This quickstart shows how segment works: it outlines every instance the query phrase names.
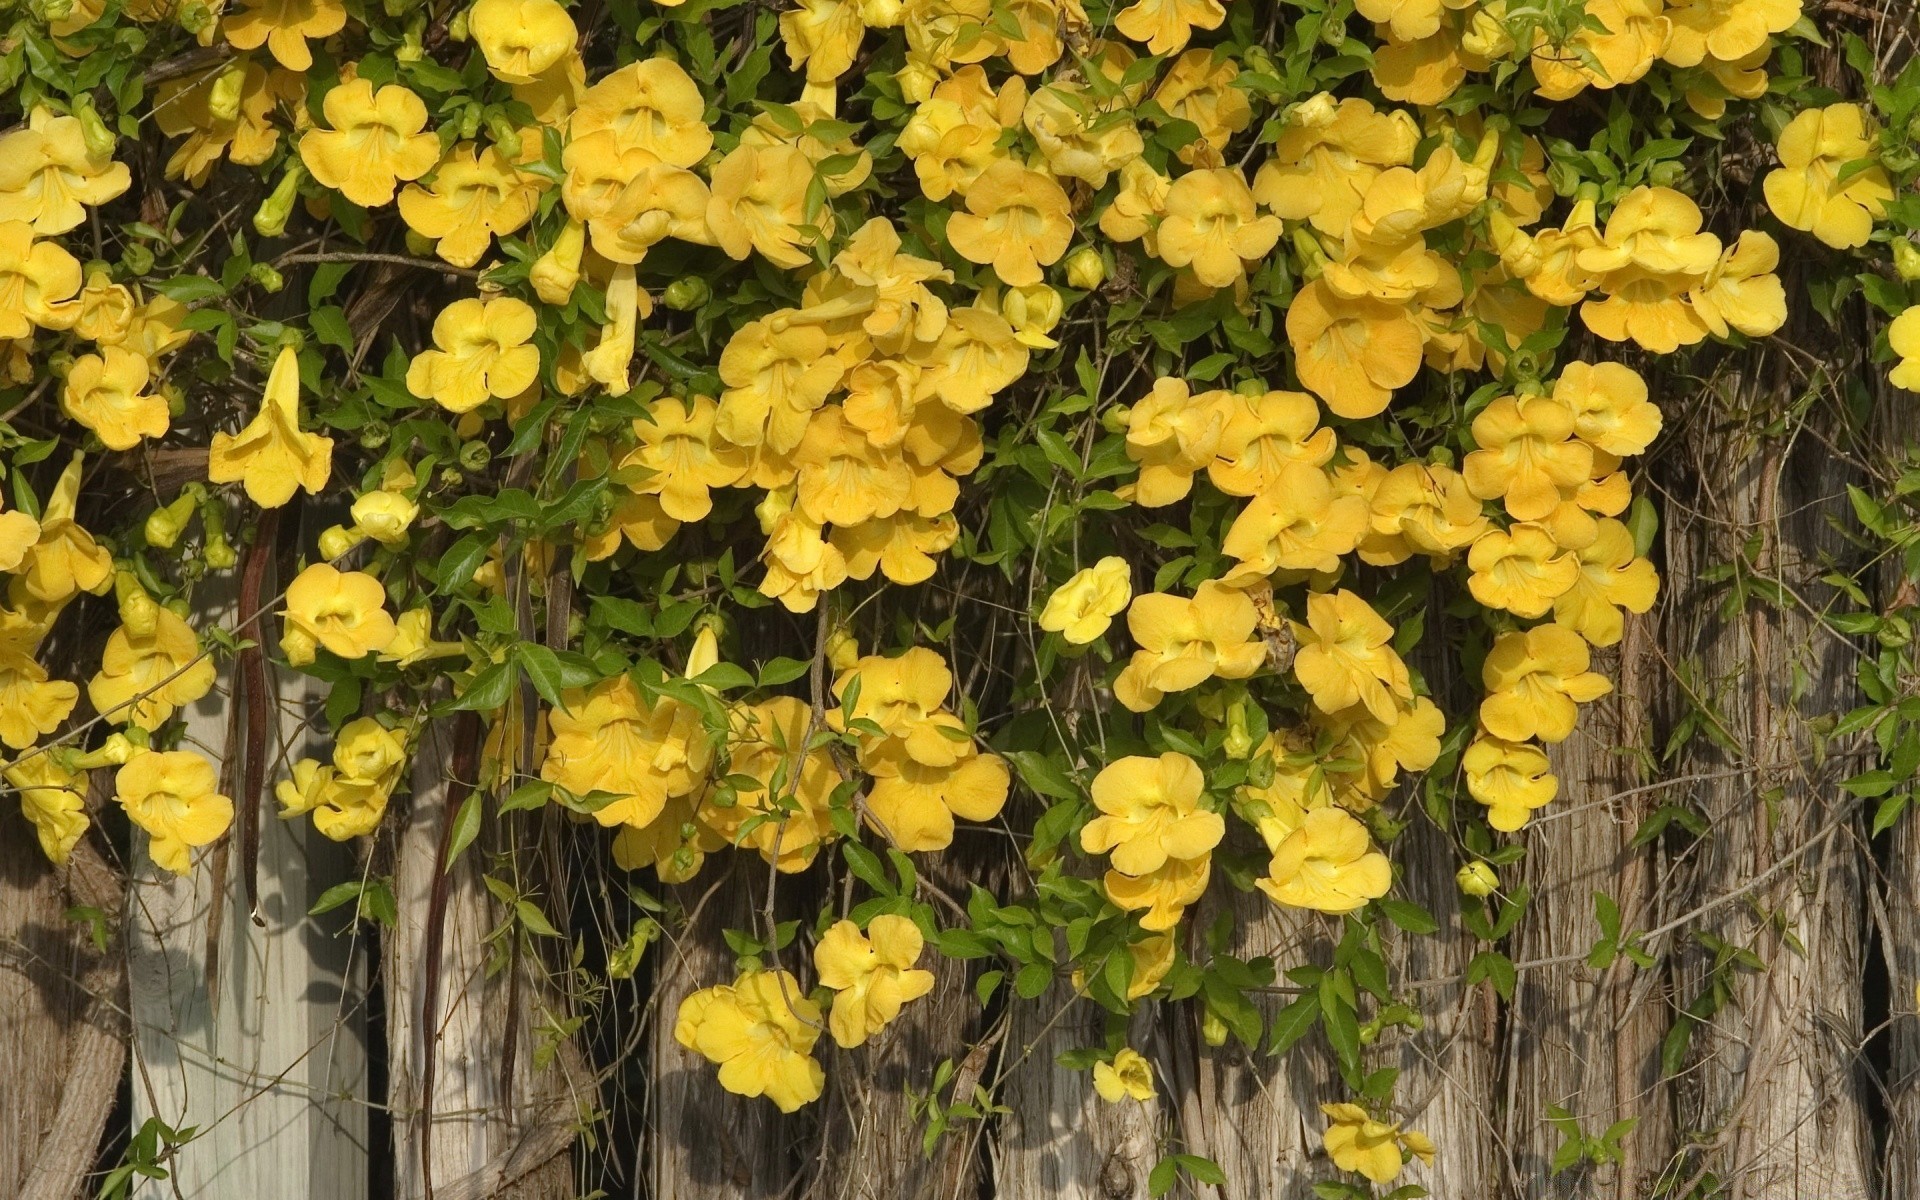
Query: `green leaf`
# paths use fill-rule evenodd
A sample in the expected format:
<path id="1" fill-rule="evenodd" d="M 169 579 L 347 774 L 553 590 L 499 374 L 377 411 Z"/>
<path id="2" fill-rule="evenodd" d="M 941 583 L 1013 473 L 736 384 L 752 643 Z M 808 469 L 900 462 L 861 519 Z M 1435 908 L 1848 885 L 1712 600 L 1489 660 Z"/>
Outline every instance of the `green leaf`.
<path id="1" fill-rule="evenodd" d="M 448 711 L 487 711 L 501 708 L 507 704 L 517 679 L 517 667 L 511 662 L 492 664 L 479 673 L 468 686 L 448 707 Z"/>
<path id="2" fill-rule="evenodd" d="M 520 786 L 498 803 L 496 811 L 502 814 L 517 811 L 537 809 L 547 804 L 553 792 L 553 785 L 543 780 L 534 780 Z"/>
<path id="3" fill-rule="evenodd" d="M 468 792 L 454 818 L 445 869 L 450 871 L 463 852 L 475 839 L 480 831 L 483 814 L 479 791 L 475 789 Z"/>
<path id="4" fill-rule="evenodd" d="M 1082 795 L 1081 790 L 1064 768 L 1050 758 L 1036 751 L 1009 751 L 1003 756 L 1013 763 L 1023 782 L 1037 794 L 1058 799 L 1077 799 Z"/>
<path id="5" fill-rule="evenodd" d="M 328 305 L 314 309 L 309 316 L 309 324 L 318 342 L 350 352 L 354 349 L 354 335 L 342 309 Z"/>
<path id="6" fill-rule="evenodd" d="M 1377 902 L 1380 909 L 1395 926 L 1407 932 L 1418 935 L 1430 935 L 1438 931 L 1439 923 L 1424 907 L 1408 901 L 1389 899 L 1383 899 Z"/>

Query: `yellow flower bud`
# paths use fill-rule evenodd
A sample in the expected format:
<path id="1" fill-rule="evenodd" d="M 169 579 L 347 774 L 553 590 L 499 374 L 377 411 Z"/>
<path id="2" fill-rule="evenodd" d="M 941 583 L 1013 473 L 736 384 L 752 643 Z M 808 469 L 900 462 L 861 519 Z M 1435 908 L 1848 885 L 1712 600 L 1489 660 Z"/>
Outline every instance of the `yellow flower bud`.
<path id="1" fill-rule="evenodd" d="M 302 167 L 296 162 L 290 166 L 273 191 L 254 214 L 253 223 L 256 232 L 265 237 L 278 237 L 282 235 L 298 194 L 299 185 L 304 172 Z"/>
<path id="2" fill-rule="evenodd" d="M 287 622 L 284 627 L 280 645 L 290 665 L 297 667 L 308 665 L 314 661 L 318 643 L 314 636 L 302 627 L 292 622 Z"/>
<path id="3" fill-rule="evenodd" d="M 1296 253 L 1301 259 L 1303 276 L 1309 280 L 1318 279 L 1327 263 L 1327 254 L 1318 239 L 1306 225 L 1302 223 L 1292 231 L 1292 239 Z"/>
<path id="4" fill-rule="evenodd" d="M 184 492 L 171 503 L 155 510 L 146 520 L 143 531 L 144 539 L 148 545 L 157 549 L 172 549 L 195 514 L 196 498 L 189 492 Z"/>
<path id="5" fill-rule="evenodd" d="M 1201 1036 L 1206 1045 L 1217 1048 L 1224 1045 L 1229 1035 L 1229 1029 L 1223 1020 L 1208 1006 L 1203 1009 L 1201 1024 Z"/>
<path id="6" fill-rule="evenodd" d="M 1091 246 L 1083 246 L 1072 253 L 1066 261 L 1066 274 L 1068 285 L 1081 290 L 1091 290 L 1100 286 L 1106 278 L 1106 269 L 1104 261 L 1099 252 Z"/>
<path id="7" fill-rule="evenodd" d="M 376 490 L 365 493 L 356 499 L 350 511 L 357 529 L 362 533 L 385 545 L 395 545 L 405 541 L 408 531 L 418 514 L 418 506 L 401 492 Z"/>
<path id="8" fill-rule="evenodd" d="M 1498 889 L 1500 880 L 1491 865 L 1483 861 L 1476 860 L 1460 868 L 1456 875 L 1456 883 L 1461 893 L 1475 897 L 1486 897 Z"/>
<path id="9" fill-rule="evenodd" d="M 102 767 L 125 765 L 141 747 L 136 746 L 125 733 L 115 732 L 107 737 L 101 746 L 90 752 L 73 755 L 66 764 L 73 770 L 90 770 Z"/>
<path id="10" fill-rule="evenodd" d="M 1044 349 L 1056 347 L 1058 343 L 1048 335 L 1063 317 L 1064 305 L 1058 292 L 1043 283 L 1010 288 L 1001 296 L 1001 313 L 1014 328 L 1016 339 L 1029 347 Z"/>
<path id="11" fill-rule="evenodd" d="M 247 64 L 236 61 L 216 79 L 210 88 L 207 101 L 209 114 L 218 122 L 234 122 L 239 116 Z"/>
<path id="12" fill-rule="evenodd" d="M 1893 242 L 1893 255 L 1896 272 L 1903 281 L 1910 282 L 1920 281 L 1920 247 L 1916 247 L 1910 240 L 1897 236 Z"/>
<path id="13" fill-rule="evenodd" d="M 860 659 L 861 655 L 858 641 L 845 627 L 837 627 L 829 631 L 826 646 L 827 661 L 837 673 L 852 669 Z"/>
<path id="14" fill-rule="evenodd" d="M 1229 712 L 1228 732 L 1223 745 L 1223 751 L 1230 759 L 1245 760 L 1253 749 L 1253 740 L 1247 726 L 1246 700 L 1235 701 Z"/>
<path id="15" fill-rule="evenodd" d="M 357 528 L 351 530 L 339 525 L 335 525 L 330 527 L 320 535 L 318 545 L 322 557 L 328 560 L 338 559 L 348 553 L 366 538 L 366 534 Z"/>
<path id="16" fill-rule="evenodd" d="M 563 306 L 568 302 L 580 276 L 581 261 L 585 242 L 585 229 L 579 221 L 570 218 L 553 245 L 535 261 L 530 269 L 529 278 L 540 300 L 548 305 Z"/>
<path id="17" fill-rule="evenodd" d="M 158 606 L 131 571 L 121 570 L 115 575 L 115 592 L 121 621 L 130 636 L 136 638 L 148 638 L 154 634 L 158 619 Z"/>
<path id="18" fill-rule="evenodd" d="M 111 157 L 117 145 L 117 136 L 101 116 L 88 95 L 83 94 L 74 101 L 74 115 L 81 121 L 84 143 L 90 155 L 100 159 L 106 159 Z"/>

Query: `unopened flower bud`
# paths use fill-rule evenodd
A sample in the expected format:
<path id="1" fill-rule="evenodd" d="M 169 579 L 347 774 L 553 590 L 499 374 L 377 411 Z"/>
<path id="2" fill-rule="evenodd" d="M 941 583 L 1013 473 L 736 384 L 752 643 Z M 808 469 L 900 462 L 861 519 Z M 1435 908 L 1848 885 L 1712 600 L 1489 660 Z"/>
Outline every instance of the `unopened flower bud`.
<path id="1" fill-rule="evenodd" d="M 255 263 L 250 269 L 248 275 L 250 280 L 269 294 L 275 294 L 283 289 L 285 281 L 282 273 L 268 263 Z"/>
<path id="2" fill-rule="evenodd" d="M 1336 118 L 1337 106 L 1330 93 L 1320 92 L 1294 105 L 1290 111 L 1290 118 L 1293 123 L 1307 129 L 1318 129 L 1330 126 Z"/>
<path id="3" fill-rule="evenodd" d="M 518 160 L 522 152 L 522 140 L 519 130 L 500 112 L 496 110 L 487 118 L 486 124 L 498 153 L 510 162 Z"/>
<path id="4" fill-rule="evenodd" d="M 253 225 L 257 233 L 264 237 L 276 238 L 282 236 L 298 195 L 299 187 L 304 170 L 297 162 L 290 165 L 274 189 L 253 216 Z"/>
<path id="5" fill-rule="evenodd" d="M 385 545 L 396 545 L 405 542 L 410 527 L 418 513 L 418 506 L 404 494 L 396 491 L 376 490 L 363 494 L 354 501 L 350 511 L 356 526 L 363 534 Z"/>
<path id="6" fill-rule="evenodd" d="M 226 570 L 232 568 L 237 562 L 237 554 L 224 532 L 216 532 L 210 529 L 207 534 L 202 556 L 208 567 L 217 570 Z"/>
<path id="7" fill-rule="evenodd" d="M 1484 861 L 1477 860 L 1461 867 L 1456 875 L 1456 885 L 1463 894 L 1474 897 L 1485 897 L 1497 891 L 1500 882 L 1494 869 Z"/>
<path id="8" fill-rule="evenodd" d="M 662 302 L 666 307 L 675 311 L 689 311 L 703 305 L 711 297 L 711 291 L 705 280 L 697 276 L 684 276 L 670 283 L 662 294 Z"/>
<path id="9" fill-rule="evenodd" d="M 837 626 L 829 630 L 825 649 L 828 663 L 837 671 L 849 670 L 856 664 L 861 656 L 858 640 L 843 626 Z"/>
<path id="10" fill-rule="evenodd" d="M 435 240 L 409 228 L 405 232 L 404 239 L 405 245 L 409 253 L 417 257 L 428 257 L 434 252 Z"/>
<path id="11" fill-rule="evenodd" d="M 125 733 L 114 732 L 95 750 L 71 757 L 67 764 L 72 770 L 89 770 L 103 767 L 125 765 L 140 748 Z"/>
<path id="12" fill-rule="evenodd" d="M 219 122 L 230 122 L 239 118 L 246 71 L 246 66 L 243 62 L 235 61 L 217 77 L 209 89 L 207 102 L 209 115 Z"/>
<path id="13" fill-rule="evenodd" d="M 1205 1006 L 1201 1018 L 1201 1036 L 1204 1043 L 1210 1047 L 1220 1047 L 1224 1045 L 1229 1035 L 1228 1027 L 1222 1018 L 1214 1012 L 1211 1006 Z"/>
<path id="14" fill-rule="evenodd" d="M 366 538 L 366 534 L 358 529 L 350 529 L 340 525 L 334 525 L 323 531 L 318 540 L 318 549 L 323 559 L 336 560 L 349 553 Z"/>
<path id="15" fill-rule="evenodd" d="M 1100 253 L 1091 246 L 1082 246 L 1069 256 L 1066 262 L 1066 277 L 1069 285 L 1080 290 L 1089 291 L 1100 286 L 1106 278 L 1106 265 Z"/>
<path id="16" fill-rule="evenodd" d="M 424 57 L 424 36 L 426 20 L 425 11 L 417 12 L 407 23 L 401 45 L 395 48 L 394 55 L 396 61 L 403 64 L 418 62 Z"/>
<path id="17" fill-rule="evenodd" d="M 385 421 L 376 420 L 367 422 L 358 432 L 358 439 L 361 446 L 367 449 L 376 450 L 386 445 L 391 436 L 391 428 Z"/>
<path id="18" fill-rule="evenodd" d="M 1896 237 L 1893 242 L 1893 257 L 1896 273 L 1904 282 L 1913 282 L 1920 281 L 1920 247 L 1916 247 L 1913 242 L 1903 237 Z"/>
<path id="19" fill-rule="evenodd" d="M 43 21 L 50 24 L 64 20 L 71 16 L 75 7 L 75 0 L 37 0 L 32 6 Z"/>
<path id="20" fill-rule="evenodd" d="M 465 42 L 469 36 L 469 28 L 470 10 L 462 10 L 451 19 L 447 26 L 447 37 L 456 42 Z"/>
<path id="21" fill-rule="evenodd" d="M 153 269 L 154 257 L 150 248 L 142 242 L 128 241 L 123 248 L 121 262 L 129 274 L 136 276 L 145 275 Z"/>
<path id="22" fill-rule="evenodd" d="M 83 94 L 75 99 L 72 113 L 81 121 L 84 143 L 90 157 L 101 160 L 111 159 L 117 144 L 117 136 L 101 116 L 89 95 Z"/>
<path id="23" fill-rule="evenodd" d="M 203 0 L 188 0 L 177 8 L 175 18 L 176 24 L 185 32 L 197 38 L 211 28 L 215 18 L 215 14 L 211 6 Z"/>
<path id="24" fill-rule="evenodd" d="M 483 442 L 475 440 L 464 443 L 460 448 L 458 458 L 461 467 L 468 471 L 476 472 L 484 469 L 491 462 L 491 449 Z"/>
<path id="25" fill-rule="evenodd" d="M 158 605 L 147 592 L 133 572 L 128 570 L 118 570 L 114 580 L 116 601 L 121 621 L 130 635 L 139 638 L 151 637 L 157 627 Z"/>
<path id="26" fill-rule="evenodd" d="M 1311 280 L 1319 278 L 1327 262 L 1327 255 L 1319 240 L 1307 226 L 1301 225 L 1293 229 L 1291 237 L 1295 250 L 1301 261 L 1303 277 Z"/>
<path id="27" fill-rule="evenodd" d="M 534 262 L 529 271 L 529 278 L 541 302 L 555 306 L 563 306 L 568 303 L 580 277 L 580 270 L 585 241 L 584 227 L 578 219 L 569 218 L 553 245 Z"/>
<path id="28" fill-rule="evenodd" d="M 184 492 L 171 503 L 155 510 L 148 517 L 143 528 L 144 539 L 149 546 L 158 549 L 173 549 L 196 513 L 196 497 L 190 493 Z"/>
<path id="29" fill-rule="evenodd" d="M 311 633 L 290 621 L 285 621 L 279 646 L 290 665 L 297 667 L 308 665 L 314 661 L 318 643 Z"/>
<path id="30" fill-rule="evenodd" d="M 1001 297 L 1000 306 L 1002 314 L 1014 328 L 1016 339 L 1029 347 L 1043 349 L 1054 348 L 1058 343 L 1048 335 L 1058 324 L 1064 314 L 1064 304 L 1058 292 L 1043 283 L 1008 289 Z"/>
<path id="31" fill-rule="evenodd" d="M 1248 728 L 1247 713 L 1247 702 L 1242 699 L 1236 701 L 1230 708 L 1228 716 L 1228 731 L 1223 744 L 1223 752 L 1231 759 L 1244 760 L 1252 753 L 1253 741 Z"/>
<path id="32" fill-rule="evenodd" d="M 458 124 L 459 136 L 461 140 L 472 141 L 480 131 L 483 110 L 479 104 L 467 104 L 461 112 Z"/>

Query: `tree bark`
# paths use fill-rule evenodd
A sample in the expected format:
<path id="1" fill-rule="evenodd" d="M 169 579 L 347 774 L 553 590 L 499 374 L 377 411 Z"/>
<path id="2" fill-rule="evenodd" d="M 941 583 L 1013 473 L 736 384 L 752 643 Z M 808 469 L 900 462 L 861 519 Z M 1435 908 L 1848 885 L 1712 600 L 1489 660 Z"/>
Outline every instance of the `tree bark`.
<path id="1" fill-rule="evenodd" d="M 1617 904 L 1626 931 L 1649 929 L 1664 919 L 1653 847 L 1630 845 L 1643 820 L 1661 803 L 1665 788 L 1648 786 L 1649 688 L 1655 682 L 1651 620 L 1630 616 L 1619 648 L 1595 654 L 1593 667 L 1615 681 L 1614 693 L 1584 708 L 1573 737 L 1548 749 L 1561 794 L 1524 832 L 1531 906 L 1516 932 L 1516 955 L 1523 962 L 1576 958 L 1530 969 L 1519 980 L 1509 1028 L 1510 1098 L 1507 1136 L 1518 1173 L 1510 1189 L 1517 1198 L 1550 1194 L 1583 1200 L 1632 1200 L 1647 1193 L 1648 1180 L 1668 1163 L 1673 1145 L 1668 1095 L 1660 1074 L 1660 1044 L 1668 1026 L 1666 981 L 1659 968 L 1641 972 L 1622 953 L 1599 969 L 1581 961 L 1602 938 L 1593 895 L 1604 894 Z M 1550 1119 L 1555 1107 L 1572 1116 L 1583 1134 L 1598 1137 L 1622 1119 L 1637 1122 L 1619 1142 L 1620 1161 L 1551 1169 L 1566 1136 Z"/>
<path id="2" fill-rule="evenodd" d="M 1666 521 L 1673 618 L 1666 635 L 1677 721 L 1698 726 L 1673 770 L 1700 777 L 1694 796 L 1710 827 L 1679 873 L 1678 907 L 1700 914 L 1677 934 L 1698 933 L 1759 958 L 1757 969 L 1734 962 L 1697 937 L 1678 956 L 1677 997 L 1695 1016 L 1688 1070 L 1676 1084 L 1678 1125 L 1699 1142 L 1690 1176 L 1715 1180 L 1734 1199 L 1856 1200 L 1872 1194 L 1871 1133 L 1854 1072 L 1862 1038 L 1863 900 L 1857 811 L 1836 783 L 1860 768 L 1851 748 L 1825 746 L 1810 721 L 1852 708 L 1855 649 L 1818 619 L 1829 592 L 1817 579 L 1846 550 L 1826 522 L 1847 510 L 1842 474 L 1820 439 L 1790 415 L 1799 388 L 1778 352 L 1754 350 L 1754 374 L 1703 396 L 1683 442 Z M 1788 428 L 1785 438 L 1752 433 L 1771 419 Z M 1710 570 L 1734 569 L 1727 586 L 1708 583 Z"/>

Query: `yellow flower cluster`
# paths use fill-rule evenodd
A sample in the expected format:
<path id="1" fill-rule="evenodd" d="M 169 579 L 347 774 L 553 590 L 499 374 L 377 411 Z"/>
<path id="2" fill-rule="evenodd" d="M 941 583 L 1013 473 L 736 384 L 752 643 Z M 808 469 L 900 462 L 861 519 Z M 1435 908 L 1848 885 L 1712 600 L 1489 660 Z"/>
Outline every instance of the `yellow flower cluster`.
<path id="1" fill-rule="evenodd" d="M 1088 854 L 1109 854 L 1112 867 L 1103 879 L 1107 896 L 1118 908 L 1139 913 L 1140 927 L 1158 933 L 1175 927 L 1186 907 L 1200 898 L 1210 877 L 1211 853 L 1226 832 L 1221 815 L 1201 806 L 1206 781 L 1199 765 L 1187 754 L 1168 751 L 1157 758 L 1124 757 L 1106 766 L 1093 781 L 1090 796 L 1101 814 L 1083 827 L 1080 840 Z"/>
<path id="2" fill-rule="evenodd" d="M 291 778 L 277 783 L 275 793 L 284 819 L 311 813 L 316 830 L 332 840 L 343 841 L 372 832 L 382 818 L 394 788 L 400 781 L 409 758 L 406 728 L 387 728 L 369 716 L 349 721 L 336 735 L 332 765 L 323 765 L 312 759 L 303 759 L 292 765 Z"/>

